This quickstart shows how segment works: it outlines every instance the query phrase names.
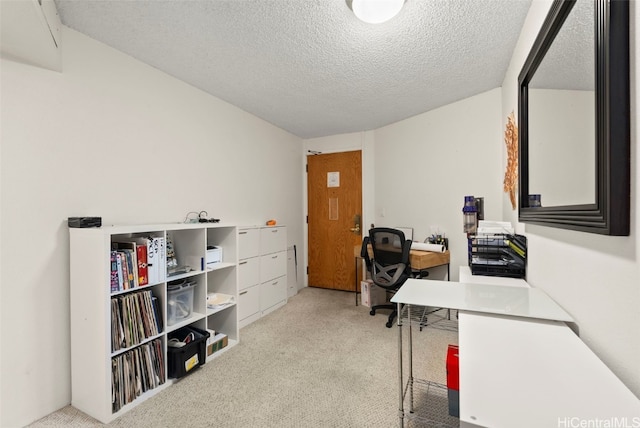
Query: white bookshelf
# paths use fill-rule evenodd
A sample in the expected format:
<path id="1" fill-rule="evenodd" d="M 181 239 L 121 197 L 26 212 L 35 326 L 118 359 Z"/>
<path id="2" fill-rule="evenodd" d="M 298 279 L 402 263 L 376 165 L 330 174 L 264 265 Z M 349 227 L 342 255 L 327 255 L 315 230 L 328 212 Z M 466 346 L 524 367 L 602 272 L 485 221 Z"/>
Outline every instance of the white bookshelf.
<path id="1" fill-rule="evenodd" d="M 207 293 L 214 292 L 229 294 L 238 299 L 237 244 L 237 229 L 235 225 L 211 223 L 177 224 L 110 226 L 95 228 L 70 228 L 70 277 L 72 405 L 103 423 L 109 422 L 171 385 L 175 380 L 168 378 L 168 363 L 167 340 L 171 332 L 186 326 L 192 326 L 203 330 L 207 329 L 226 334 L 228 338 L 228 346 L 206 358 L 209 362 L 239 342 L 239 331 L 237 305 L 233 304 L 219 310 L 208 309 L 206 303 Z M 111 292 L 111 264 L 110 255 L 112 242 L 140 237 L 159 237 L 167 239 L 168 234 L 172 238 L 179 265 L 192 267 L 190 271 L 169 277 L 157 283 L 122 291 Z M 113 413 L 112 394 L 112 359 L 151 342 L 160 340 L 165 377 L 164 383 L 143 393 Z M 142 291 L 149 289 L 158 300 L 162 319 L 163 331 L 125 349 L 112 350 L 111 298 Z M 168 325 L 167 313 L 168 283 L 186 279 L 196 284 L 193 290 L 193 310 L 188 318 L 179 320 L 172 325 Z M 223 248 L 223 258 L 221 262 L 206 266 L 206 251 L 208 244 Z"/>

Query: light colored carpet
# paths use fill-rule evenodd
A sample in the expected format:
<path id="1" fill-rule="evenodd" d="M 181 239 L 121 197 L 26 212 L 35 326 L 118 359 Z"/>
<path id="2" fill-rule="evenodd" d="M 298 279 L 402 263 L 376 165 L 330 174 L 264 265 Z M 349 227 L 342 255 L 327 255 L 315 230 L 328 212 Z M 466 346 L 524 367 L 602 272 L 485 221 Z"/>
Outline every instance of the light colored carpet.
<path id="1" fill-rule="evenodd" d="M 398 427 L 399 382 L 398 377 L 398 327 L 386 328 L 385 310 L 374 316 L 369 316 L 369 307 L 355 306 L 353 293 L 305 287 L 282 308 L 240 330 L 240 343 L 152 398 L 144 402 L 108 425 L 119 427 Z M 414 327 L 413 355 L 414 377 L 446 384 L 445 362 L 447 345 L 457 343 L 457 332 L 430 328 L 421 331 Z M 103 425 L 69 405 L 34 423 L 29 427 L 94 427 Z M 446 398 L 438 403 L 449 425 L 456 426 L 446 414 Z M 407 426 L 432 426 L 437 424 L 412 423 Z M 424 398 L 416 394 L 416 403 L 421 403 Z"/>

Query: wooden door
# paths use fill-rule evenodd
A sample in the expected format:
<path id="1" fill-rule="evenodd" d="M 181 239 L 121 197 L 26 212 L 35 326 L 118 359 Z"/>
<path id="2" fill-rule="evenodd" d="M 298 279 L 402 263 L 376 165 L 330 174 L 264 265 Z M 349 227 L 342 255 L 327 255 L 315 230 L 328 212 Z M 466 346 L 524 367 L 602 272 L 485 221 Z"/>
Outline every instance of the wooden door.
<path id="1" fill-rule="evenodd" d="M 361 245 L 362 239 L 362 174 L 361 151 L 311 155 L 307 157 L 308 177 L 308 286 L 353 291 L 355 286 L 356 277 L 354 247 Z"/>

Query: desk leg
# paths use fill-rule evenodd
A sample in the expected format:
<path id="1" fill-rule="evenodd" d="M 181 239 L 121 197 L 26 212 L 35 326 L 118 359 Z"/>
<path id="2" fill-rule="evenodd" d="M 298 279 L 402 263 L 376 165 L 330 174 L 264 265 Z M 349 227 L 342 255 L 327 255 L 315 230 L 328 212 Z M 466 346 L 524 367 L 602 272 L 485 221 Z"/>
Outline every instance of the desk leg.
<path id="1" fill-rule="evenodd" d="M 403 363 L 402 346 L 402 320 L 400 316 L 402 307 L 400 303 L 397 303 L 398 320 L 397 324 L 398 326 L 398 365 L 399 387 L 399 424 L 400 428 L 404 428 L 403 418 L 404 420 L 403 395 L 403 372 L 402 367 Z"/>

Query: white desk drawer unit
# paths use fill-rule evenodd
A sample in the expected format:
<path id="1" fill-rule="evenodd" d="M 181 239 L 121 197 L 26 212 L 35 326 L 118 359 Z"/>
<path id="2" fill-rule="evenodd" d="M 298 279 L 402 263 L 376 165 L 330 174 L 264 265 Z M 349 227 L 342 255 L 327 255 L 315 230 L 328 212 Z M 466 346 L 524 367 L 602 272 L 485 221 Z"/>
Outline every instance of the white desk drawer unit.
<path id="1" fill-rule="evenodd" d="M 238 310 L 239 326 L 243 327 L 285 304 L 287 300 L 287 247 L 286 226 L 267 227 L 254 226 L 256 227 L 245 227 L 238 229 L 238 252 L 239 256 L 238 269 L 238 283 L 239 293 Z"/>

